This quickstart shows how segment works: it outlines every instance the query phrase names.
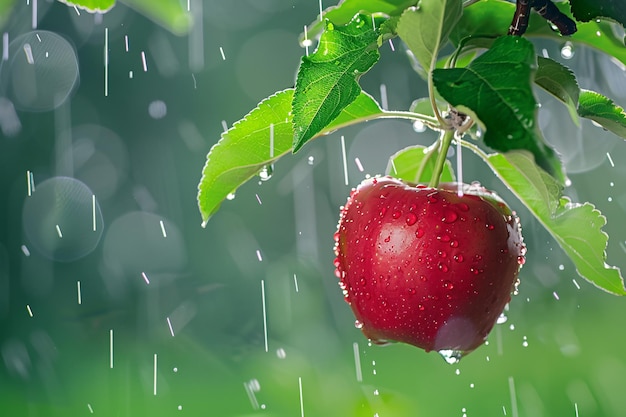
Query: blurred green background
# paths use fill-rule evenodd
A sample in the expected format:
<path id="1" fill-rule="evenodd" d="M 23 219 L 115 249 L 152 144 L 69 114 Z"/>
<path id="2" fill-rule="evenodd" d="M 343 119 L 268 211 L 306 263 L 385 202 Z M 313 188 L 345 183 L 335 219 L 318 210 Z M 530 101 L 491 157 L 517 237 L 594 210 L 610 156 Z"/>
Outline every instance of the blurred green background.
<path id="1" fill-rule="evenodd" d="M 511 302 L 506 322 L 496 325 L 486 344 L 455 365 L 448 365 L 438 356 L 407 345 L 371 346 L 357 329 L 334 276 L 332 247 L 339 207 L 365 175 L 383 173 L 389 156 L 406 145 L 432 143 L 433 134 L 416 132 L 408 122 L 382 121 L 347 129 L 309 144 L 295 156 L 279 161 L 270 181 L 249 181 L 202 229 L 195 201 L 197 184 L 207 151 L 225 129 L 273 92 L 292 86 L 302 50 L 297 35 L 319 14 L 319 3 L 312 0 L 197 0 L 175 3 L 178 35 L 121 3 L 105 15 L 93 15 L 53 1 L 12 3 L 12 11 L 2 17 L 3 51 L 0 80 L 0 236 L 0 414 L 10 416 L 255 416 L 622 416 L 626 411 L 626 365 L 621 348 L 626 344 L 625 301 L 602 292 L 581 279 L 554 241 L 475 156 L 464 152 L 464 179 L 479 181 L 500 193 L 520 215 L 529 252 L 521 276 L 520 292 Z M 544 95 L 539 118 L 546 137 L 562 154 L 572 183 L 566 192 L 576 201 L 592 201 L 608 218 L 608 263 L 625 267 L 626 148 L 620 139 L 586 122 L 574 127 L 565 109 Z M 426 84 L 414 73 L 397 39 L 393 48 L 383 45 L 381 62 L 361 80 L 365 90 L 380 100 L 384 93 L 389 109 L 407 109 L 412 100 L 426 95 Z M 626 101 L 626 80 L 623 68 L 595 52 L 554 43 L 537 43 L 538 50 L 576 69 L 581 87 L 597 89 L 623 105 Z M 345 135 L 350 186 L 344 185 L 340 135 Z M 33 33 L 33 5 L 37 5 L 36 29 Z"/>

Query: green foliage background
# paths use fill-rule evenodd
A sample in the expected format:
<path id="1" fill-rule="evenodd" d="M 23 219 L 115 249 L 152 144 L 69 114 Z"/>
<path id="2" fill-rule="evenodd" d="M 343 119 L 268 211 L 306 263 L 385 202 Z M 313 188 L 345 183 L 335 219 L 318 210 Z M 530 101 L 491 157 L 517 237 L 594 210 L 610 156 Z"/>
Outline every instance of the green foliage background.
<path id="1" fill-rule="evenodd" d="M 400 149 L 413 144 L 429 145 L 435 138 L 429 133 L 416 133 L 408 122 L 386 120 L 344 130 L 307 144 L 296 157 L 279 161 L 269 182 L 249 182 L 201 229 L 195 198 L 199 170 L 226 123 L 238 120 L 262 98 L 293 85 L 302 50 L 296 42 L 301 30 L 318 12 L 316 1 L 217 1 L 190 2 L 203 24 L 202 34 L 174 35 L 120 3 L 97 24 L 93 16 L 54 2 L 41 7 L 39 27 L 62 34 L 76 46 L 81 74 L 80 85 L 63 110 L 46 113 L 19 112 L 23 130 L 17 137 L 0 137 L 0 190 L 6 203 L 0 205 L 0 354 L 0 405 L 12 415 L 45 416 L 91 415 L 127 416 L 148 415 L 299 416 L 301 383 L 304 415 L 365 416 L 546 415 L 621 416 L 625 407 L 626 362 L 619 349 L 626 341 L 623 325 L 624 300 L 602 292 L 580 279 L 558 245 L 475 156 L 464 152 L 464 180 L 477 180 L 500 193 L 520 213 L 529 254 L 521 275 L 520 294 L 513 298 L 506 323 L 496 326 L 486 345 L 451 367 L 437 356 L 406 345 L 370 346 L 353 324 L 353 317 L 343 301 L 333 273 L 332 237 L 341 203 L 366 173 L 384 173 L 388 158 Z M 26 258 L 19 247 L 28 243 L 20 222 L 26 189 L 25 171 L 33 170 L 36 184 L 56 174 L 59 114 L 73 126 L 100 125 L 120 136 L 128 159 L 115 190 L 101 204 L 105 226 L 104 240 L 91 255 L 71 263 L 51 262 L 35 252 Z M 623 267 L 626 227 L 622 221 L 626 208 L 625 149 L 621 140 L 586 123 L 584 143 L 562 126 L 572 124 L 568 111 L 556 103 L 542 110 L 546 139 L 560 142 L 573 185 L 567 191 L 579 201 L 593 201 L 609 219 L 609 261 Z M 152 275 L 150 263 L 143 266 L 153 281 L 147 286 L 139 273 L 122 274 L 121 293 L 111 294 L 103 246 L 116 219 L 139 208 L 166 219 L 171 231 L 178 228 L 186 261 L 175 268 Z M 414 98 L 426 96 L 426 86 L 412 70 L 398 42 L 394 51 L 383 47 L 381 64 L 361 79 L 364 89 L 376 95 L 384 83 L 390 108 L 408 108 Z M 626 94 L 605 78 L 607 65 L 594 53 L 580 48 L 569 62 L 585 74 L 582 87 L 602 92 L 623 104 Z M 30 9 L 19 3 L 4 28 L 13 37 L 30 29 Z M 182 304 L 194 312 L 189 322 L 171 337 L 166 320 Z M 110 36 L 109 96 L 103 97 L 103 46 L 105 26 Z M 155 99 L 167 103 L 167 116 L 155 121 L 147 110 Z M 23 373 L 18 372 L 11 346 L 22 346 L 27 353 Z M 340 135 L 347 145 L 349 186 L 344 185 Z M 262 281 L 267 303 L 268 353 L 263 340 Z M 115 329 L 115 366 L 109 367 L 109 329 Z M 153 354 L 158 354 L 158 394 L 153 396 Z M 562 43 L 539 43 L 553 57 L 558 57 Z M 353 344 L 357 343 L 363 380 L 357 381 Z M 148 192 L 154 203 L 148 207 L 138 204 L 137 193 Z M 76 304 L 76 280 L 82 282 L 83 302 Z M 141 50 L 148 55 L 148 72 L 142 72 Z M 95 188 L 98 176 L 78 178 Z M 145 242 L 128 250 L 139 257 Z M 360 173 L 354 158 L 358 157 L 366 170 Z M 124 50 L 124 35 L 130 40 L 130 52 Z M 196 126 L 199 137 L 189 133 L 189 126 Z M 26 304 L 33 308 L 34 317 L 27 315 Z"/>

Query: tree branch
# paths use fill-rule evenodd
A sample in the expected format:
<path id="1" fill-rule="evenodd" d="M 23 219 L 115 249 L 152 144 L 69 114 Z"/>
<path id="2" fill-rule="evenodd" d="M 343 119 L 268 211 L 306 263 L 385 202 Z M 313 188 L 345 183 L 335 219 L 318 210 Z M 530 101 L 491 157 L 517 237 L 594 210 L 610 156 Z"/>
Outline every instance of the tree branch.
<path id="1" fill-rule="evenodd" d="M 520 36 L 524 34 L 528 26 L 531 8 L 535 10 L 538 14 L 551 23 L 557 28 L 562 35 L 566 36 L 571 35 L 577 31 L 576 22 L 564 14 L 553 4 L 551 0 L 517 0 L 516 7 L 508 33 L 509 35 Z"/>

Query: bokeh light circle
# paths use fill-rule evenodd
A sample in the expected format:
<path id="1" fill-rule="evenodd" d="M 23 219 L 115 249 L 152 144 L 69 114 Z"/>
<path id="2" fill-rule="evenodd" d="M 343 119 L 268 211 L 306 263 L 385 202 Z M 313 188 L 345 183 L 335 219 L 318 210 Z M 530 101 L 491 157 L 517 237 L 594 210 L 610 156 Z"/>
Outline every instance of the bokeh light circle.
<path id="1" fill-rule="evenodd" d="M 66 159 L 73 161 L 74 177 L 88 184 L 97 196 L 99 201 L 104 201 L 114 196 L 122 184 L 126 181 L 129 168 L 129 156 L 125 142 L 113 131 L 100 125 L 85 124 L 71 128 L 72 145 L 67 151 Z"/>
<path id="2" fill-rule="evenodd" d="M 24 232 L 30 243 L 37 251 L 47 258 L 57 261 L 69 262 L 86 256 L 96 248 L 101 238 L 103 230 L 103 220 L 101 210 L 97 200 L 89 187 L 80 181 L 69 177 L 54 177 L 39 184 L 30 196 L 26 197 L 23 209 L 22 219 Z"/>
<path id="3" fill-rule="evenodd" d="M 0 77 L 3 94 L 9 98 L 18 109 L 36 112 L 52 110 L 63 104 L 77 85 L 79 74 L 78 59 L 74 48 L 69 42 L 59 35 L 49 31 L 36 30 L 19 36 L 12 41 L 9 46 L 9 59 L 3 63 L 0 69 Z"/>
<path id="4" fill-rule="evenodd" d="M 163 217 L 152 213 L 137 211 L 131 211 L 114 220 L 108 228 L 103 244 L 103 255 L 101 267 L 101 272 L 107 289 L 112 296 L 120 298 L 126 295 L 129 290 L 135 286 L 144 285 L 159 286 L 174 279 L 187 264 L 187 253 L 182 233 L 176 225 Z"/>

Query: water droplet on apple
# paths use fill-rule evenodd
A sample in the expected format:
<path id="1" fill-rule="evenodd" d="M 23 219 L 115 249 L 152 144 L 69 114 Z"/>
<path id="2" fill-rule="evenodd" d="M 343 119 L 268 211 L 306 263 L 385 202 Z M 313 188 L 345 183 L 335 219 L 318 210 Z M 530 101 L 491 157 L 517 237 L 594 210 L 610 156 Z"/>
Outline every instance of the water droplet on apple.
<path id="1" fill-rule="evenodd" d="M 447 265 L 443 263 L 439 263 L 438 266 L 439 270 L 441 270 L 443 272 L 448 272 L 448 267 Z"/>
<path id="2" fill-rule="evenodd" d="M 402 214 L 400 210 L 395 210 L 392 214 L 393 219 L 398 219 L 401 215 Z"/>
<path id="3" fill-rule="evenodd" d="M 365 286 L 367 285 L 367 281 L 365 277 L 361 277 L 359 281 L 359 283 L 361 286 Z"/>
<path id="4" fill-rule="evenodd" d="M 494 230 L 495 228 L 496 227 L 492 224 L 486 224 L 487 229 L 490 230 Z"/>
<path id="5" fill-rule="evenodd" d="M 385 339 L 369 339 L 370 343 L 377 344 L 375 345 L 383 346 L 391 344 L 391 342 Z M 376 372 L 374 369 L 373 373 L 375 374 Z"/>
<path id="6" fill-rule="evenodd" d="M 386 213 L 387 209 L 386 207 L 382 207 L 379 214 L 381 216 L 379 217 L 384 217 L 385 213 Z"/>
<path id="7" fill-rule="evenodd" d="M 425 306 L 422 304 L 418 304 L 418 306 L 417 306 L 419 311 L 423 311 L 425 310 Z"/>
<path id="8" fill-rule="evenodd" d="M 454 288 L 454 284 L 450 281 L 447 280 L 443 282 L 443 287 L 448 290 L 452 290 Z"/>
<path id="9" fill-rule="evenodd" d="M 524 256 L 518 256 L 517 261 L 520 266 L 525 264 L 526 261 Z"/>
<path id="10" fill-rule="evenodd" d="M 415 295 L 416 293 L 416 292 L 415 288 L 409 288 L 408 291 L 410 295 Z"/>
<path id="11" fill-rule="evenodd" d="M 407 215 L 406 222 L 408 226 L 410 226 L 414 225 L 417 221 L 417 217 L 414 213 L 410 213 Z"/>
<path id="12" fill-rule="evenodd" d="M 423 237 L 425 233 L 425 231 L 423 229 L 419 228 L 416 232 L 416 237 L 419 238 Z"/>
<path id="13" fill-rule="evenodd" d="M 355 328 L 360 329 L 364 328 L 363 327 L 363 323 L 358 320 L 355 320 L 355 324 L 354 322 Z"/>
<path id="14" fill-rule="evenodd" d="M 427 201 L 432 204 L 438 203 L 438 198 L 433 194 L 435 193 L 432 193 L 427 196 Z"/>
<path id="15" fill-rule="evenodd" d="M 442 220 L 444 223 L 449 223 L 447 224 L 453 223 L 458 219 L 458 215 L 455 211 L 451 210 L 446 210 L 443 215 Z"/>
<path id="16" fill-rule="evenodd" d="M 455 254 L 457 255 L 453 255 L 455 256 L 453 257 L 455 261 L 460 263 L 463 262 L 464 259 L 462 254 Z"/>
<path id="17" fill-rule="evenodd" d="M 457 248 L 459 245 L 458 241 L 454 240 L 455 241 L 450 242 L 450 246 L 454 248 Z"/>
<path id="18" fill-rule="evenodd" d="M 449 242 L 451 240 L 450 236 L 446 235 L 441 235 L 443 236 L 438 236 L 437 239 L 443 242 Z"/>
<path id="19" fill-rule="evenodd" d="M 466 212 L 469 211 L 469 206 L 465 203 L 459 203 L 455 205 L 462 211 Z"/>
<path id="20" fill-rule="evenodd" d="M 427 280 L 426 276 L 422 275 L 420 277 L 420 281 L 424 282 L 428 281 Z"/>
<path id="21" fill-rule="evenodd" d="M 463 351 L 454 350 L 450 350 L 444 349 L 446 350 L 439 350 L 438 352 L 448 364 L 455 364 L 459 363 L 463 355 Z"/>

